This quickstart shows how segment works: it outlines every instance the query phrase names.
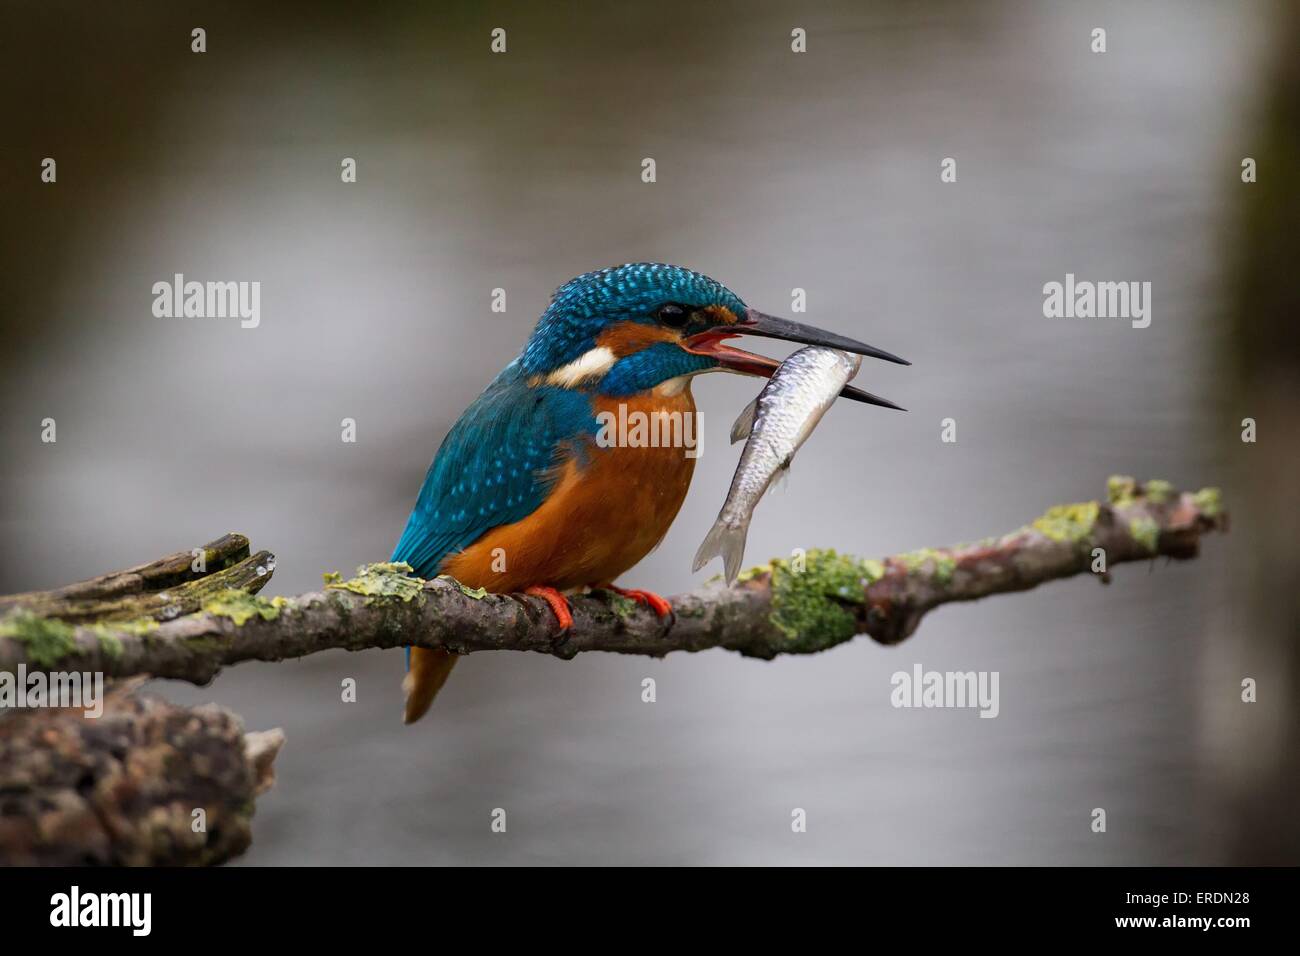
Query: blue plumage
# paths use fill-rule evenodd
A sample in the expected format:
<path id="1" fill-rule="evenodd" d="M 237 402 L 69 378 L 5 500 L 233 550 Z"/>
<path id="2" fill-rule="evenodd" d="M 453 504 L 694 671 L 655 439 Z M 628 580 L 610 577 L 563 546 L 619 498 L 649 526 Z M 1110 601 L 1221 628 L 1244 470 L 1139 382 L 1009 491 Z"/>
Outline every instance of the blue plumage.
<path id="1" fill-rule="evenodd" d="M 595 346 L 596 335 L 616 321 L 654 322 L 653 309 L 669 301 L 693 307 L 721 304 L 740 314 L 745 304 L 716 280 L 682 267 L 653 263 L 633 263 L 581 275 L 558 288 L 519 358 L 507 366 L 455 423 L 438 450 L 391 560 L 408 562 L 419 577 L 433 577 L 446 556 L 467 547 L 489 529 L 521 520 L 543 503 L 553 480 L 549 469 L 562 452 L 585 453 L 583 439 L 599 430 L 588 393 L 554 386 L 529 386 L 528 380 L 570 363 Z M 670 378 L 713 367 L 716 361 L 664 343 L 637 352 L 616 362 L 593 391 L 614 396 L 635 394 Z"/>
<path id="2" fill-rule="evenodd" d="M 667 379 L 702 371 L 717 365 L 716 361 L 709 357 L 685 352 L 675 344 L 659 343 L 627 356 L 615 363 L 602 380 L 599 389 L 601 394 L 617 397 L 633 395 L 651 389 Z"/>
<path id="3" fill-rule="evenodd" d="M 406 561 L 420 577 L 434 577 L 445 555 L 465 548 L 491 527 L 520 521 L 543 502 L 552 482 L 549 469 L 563 448 L 581 436 L 596 434 L 597 423 L 587 394 L 549 386 L 528 388 L 518 360 L 504 369 L 458 420 L 446 436 L 431 465 L 405 529 L 393 553 L 392 561 Z"/>

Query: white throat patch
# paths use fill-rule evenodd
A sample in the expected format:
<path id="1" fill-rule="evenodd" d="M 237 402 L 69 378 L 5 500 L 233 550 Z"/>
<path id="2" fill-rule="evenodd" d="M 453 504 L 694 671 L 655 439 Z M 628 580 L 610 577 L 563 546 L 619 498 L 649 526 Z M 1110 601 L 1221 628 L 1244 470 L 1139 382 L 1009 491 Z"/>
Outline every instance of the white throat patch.
<path id="1" fill-rule="evenodd" d="M 575 360 L 549 373 L 544 380 L 546 384 L 568 388 L 574 387 L 589 379 L 601 377 L 615 364 L 617 358 L 609 348 L 601 346 L 590 350 Z"/>

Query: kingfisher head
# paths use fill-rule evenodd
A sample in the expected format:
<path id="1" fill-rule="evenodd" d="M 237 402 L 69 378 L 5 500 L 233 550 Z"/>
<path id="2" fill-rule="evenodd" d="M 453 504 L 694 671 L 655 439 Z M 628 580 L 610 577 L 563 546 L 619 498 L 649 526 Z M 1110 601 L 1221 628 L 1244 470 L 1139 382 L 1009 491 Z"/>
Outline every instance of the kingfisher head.
<path id="1" fill-rule="evenodd" d="M 804 344 L 825 346 L 901 364 L 911 364 L 889 353 L 847 337 L 752 310 L 735 293 L 710 277 L 679 266 L 656 263 L 632 263 L 580 275 L 558 288 L 519 360 L 530 383 L 588 390 L 609 396 L 632 395 L 708 371 L 720 370 L 767 377 L 780 365 L 777 361 L 724 344 L 726 340 L 742 335 L 757 335 Z M 847 385 L 842 395 L 861 401 L 898 409 L 893 403 Z"/>

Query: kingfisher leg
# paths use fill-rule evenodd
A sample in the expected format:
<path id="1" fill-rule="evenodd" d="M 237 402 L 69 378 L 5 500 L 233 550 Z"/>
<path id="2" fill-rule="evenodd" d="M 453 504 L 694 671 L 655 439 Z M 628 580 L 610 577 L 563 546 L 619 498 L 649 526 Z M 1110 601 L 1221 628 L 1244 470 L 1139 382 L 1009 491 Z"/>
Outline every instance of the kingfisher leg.
<path id="1" fill-rule="evenodd" d="M 572 627 L 573 621 L 569 604 L 566 598 L 556 589 L 544 586 L 532 586 L 525 589 L 523 593 L 541 598 L 547 602 L 556 617 L 562 632 L 568 630 Z"/>
<path id="2" fill-rule="evenodd" d="M 650 608 L 659 617 L 665 617 L 673 614 L 672 604 L 666 599 L 654 592 L 638 589 L 626 589 L 617 587 L 611 584 L 605 584 L 601 589 L 611 591 Z"/>

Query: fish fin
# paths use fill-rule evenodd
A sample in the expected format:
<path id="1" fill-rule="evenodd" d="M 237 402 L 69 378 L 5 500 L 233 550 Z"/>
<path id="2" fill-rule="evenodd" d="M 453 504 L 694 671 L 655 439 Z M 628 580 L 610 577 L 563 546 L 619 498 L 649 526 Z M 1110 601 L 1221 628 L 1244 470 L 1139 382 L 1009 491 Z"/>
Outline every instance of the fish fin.
<path id="1" fill-rule="evenodd" d="M 741 412 L 733 424 L 730 434 L 730 443 L 734 444 L 749 437 L 753 427 L 757 408 L 758 399 L 756 396 Z"/>
<path id="2" fill-rule="evenodd" d="M 742 564 L 748 528 L 748 521 L 735 529 L 718 520 L 709 531 L 696 554 L 692 571 L 700 571 L 714 556 L 720 556 L 724 564 L 724 574 L 727 585 L 731 585 L 736 581 Z"/>

